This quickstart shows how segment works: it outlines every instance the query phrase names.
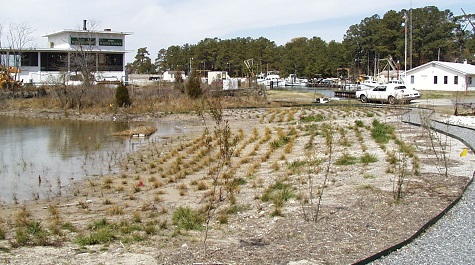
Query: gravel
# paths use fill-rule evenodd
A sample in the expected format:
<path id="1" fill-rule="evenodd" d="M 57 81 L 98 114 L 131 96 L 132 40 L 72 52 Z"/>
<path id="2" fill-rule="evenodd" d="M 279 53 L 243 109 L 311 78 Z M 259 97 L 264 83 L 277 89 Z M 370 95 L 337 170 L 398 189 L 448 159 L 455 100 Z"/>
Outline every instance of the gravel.
<path id="1" fill-rule="evenodd" d="M 409 244 L 394 252 L 373 262 L 372 264 L 475 264 L 475 184 L 471 183 L 462 197 L 462 198 L 446 215 L 419 237 Z M 466 124 L 462 125 L 455 123 L 448 124 L 432 120 L 431 124 L 435 129 L 446 132 L 465 143 L 473 151 L 475 148 L 475 130 L 473 124 Z M 421 113 L 420 110 L 414 110 L 403 117 L 403 120 L 415 124 L 420 124 L 420 117 L 424 117 L 425 113 Z"/>

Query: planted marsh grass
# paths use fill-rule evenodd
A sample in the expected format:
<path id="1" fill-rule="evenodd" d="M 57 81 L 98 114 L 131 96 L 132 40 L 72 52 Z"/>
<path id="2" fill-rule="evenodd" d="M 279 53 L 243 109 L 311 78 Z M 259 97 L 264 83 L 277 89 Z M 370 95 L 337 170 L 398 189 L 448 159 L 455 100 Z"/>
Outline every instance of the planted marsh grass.
<path id="1" fill-rule="evenodd" d="M 358 161 L 357 157 L 354 156 L 347 153 L 344 153 L 343 155 L 338 158 L 335 162 L 335 165 L 353 165 L 357 163 Z"/>
<path id="2" fill-rule="evenodd" d="M 380 122 L 379 120 L 375 119 L 374 119 L 372 123 L 373 126 L 371 130 L 371 136 L 375 141 L 376 143 L 384 145 L 384 144 L 388 143 L 391 138 L 393 137 L 394 133 L 394 127 L 391 126 Z"/>
<path id="3" fill-rule="evenodd" d="M 92 244 L 102 244 L 106 247 L 111 242 L 127 244 L 144 241 L 148 245 L 158 246 L 158 242 L 191 242 L 193 249 L 202 242 L 204 213 L 211 199 L 216 199 L 217 203 L 212 208 L 215 212 L 210 223 L 210 233 L 213 239 L 220 237 L 222 232 L 232 226 L 252 233 L 256 232 L 238 212 L 249 210 L 249 216 L 256 211 L 264 213 L 254 220 L 257 225 L 269 224 L 272 229 L 272 216 L 279 216 L 279 222 L 285 223 L 294 218 L 301 218 L 299 203 L 309 203 L 322 193 L 319 188 L 323 185 L 329 191 L 323 201 L 337 189 L 345 188 L 347 176 L 359 178 L 359 183 L 346 188 L 360 194 L 375 194 L 384 179 L 374 173 L 376 164 L 382 168 L 389 163 L 382 157 L 376 162 L 369 162 L 374 149 L 378 155 L 382 153 L 365 124 L 371 124 L 372 120 L 364 115 L 357 117 L 359 109 L 333 112 L 331 107 L 324 110 L 313 108 L 288 108 L 274 111 L 275 117 L 272 123 L 266 122 L 263 126 L 256 123 L 265 115 L 255 115 L 251 111 L 239 114 L 241 118 L 251 117 L 256 120 L 247 124 L 244 130 L 238 131 L 229 138 L 236 145 L 231 160 L 218 183 L 226 196 L 211 192 L 214 184 L 208 173 L 215 174 L 219 171 L 215 164 L 218 158 L 215 151 L 218 145 L 214 136 L 208 139 L 197 132 L 196 137 L 153 144 L 154 155 L 131 156 L 130 160 L 136 162 L 138 168 L 146 167 L 148 171 L 137 174 L 130 172 L 134 167 L 130 161 L 125 177 L 112 177 L 112 187 L 123 185 L 127 193 L 116 195 L 114 188 L 101 191 L 105 193 L 97 203 L 91 191 L 88 196 L 93 200 L 86 218 L 90 221 L 107 215 L 106 225 L 80 229 L 74 236 Z M 299 117 L 306 116 L 332 116 L 333 131 L 337 139 L 346 138 L 350 143 L 364 142 L 368 151 L 358 145 L 353 144 L 350 150 L 345 144 L 333 142 L 333 154 L 337 157 L 346 152 L 357 160 L 355 166 L 342 166 L 332 170 L 327 182 L 323 184 L 324 174 L 329 152 L 327 142 L 330 129 L 326 127 L 331 122 L 302 122 Z M 328 207 L 323 203 L 320 217 L 334 222 L 333 215 L 335 208 Z M 306 186 L 313 184 L 313 198 L 307 194 L 296 194 L 296 185 Z M 141 180 L 145 185 L 139 192 L 132 194 L 135 200 L 127 200 L 128 193 Z M 122 215 L 114 215 L 107 212 L 115 205 L 120 205 L 124 209 Z M 401 151 L 395 140 L 391 137 L 386 149 Z M 180 207 L 184 209 L 189 208 L 191 213 L 185 213 L 183 218 L 173 217 Z M 289 137 L 286 143 L 277 148 L 271 148 L 271 143 Z M 294 123 L 285 125 L 291 111 L 296 118 Z M 197 229 L 186 230 L 186 223 L 197 224 Z M 95 182 L 98 188 L 105 184 L 107 177 Z M 335 199 L 338 215 L 346 212 L 339 210 L 340 202 Z M 339 121 L 342 117 L 354 119 L 349 123 Z M 288 203 L 290 197 L 297 199 L 297 205 Z M 174 251 L 165 244 L 158 249 Z M 314 177 L 313 182 L 307 181 L 309 173 Z M 209 139 L 211 149 L 204 146 Z M 386 192 L 377 192 L 383 199 Z M 235 210 L 245 204 L 247 209 Z M 173 167 L 178 167 L 178 171 L 169 171 Z M 102 235 L 95 234 L 100 230 L 104 230 Z M 179 194 L 180 190 L 185 190 L 187 194 Z M 42 220 L 43 229 L 48 224 Z M 152 175 L 152 169 L 156 169 L 157 173 Z M 358 118 L 363 124 L 357 125 Z M 357 134 L 362 135 L 360 141 Z M 210 246 L 215 247 L 210 240 Z M 319 159 L 319 163 L 312 162 Z"/>
<path id="4" fill-rule="evenodd" d="M 372 163 L 374 163 L 378 161 L 378 159 L 376 155 L 367 153 L 365 152 L 360 158 L 360 162 L 366 165 Z"/>

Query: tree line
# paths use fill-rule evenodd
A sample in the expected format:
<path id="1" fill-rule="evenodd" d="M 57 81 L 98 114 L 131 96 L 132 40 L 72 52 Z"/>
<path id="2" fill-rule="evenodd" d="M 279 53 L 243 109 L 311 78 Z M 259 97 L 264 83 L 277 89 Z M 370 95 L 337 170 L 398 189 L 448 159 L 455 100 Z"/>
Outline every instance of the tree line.
<path id="1" fill-rule="evenodd" d="M 134 62 L 127 64 L 126 68 L 129 73 L 150 74 L 173 70 L 186 72 L 195 71 L 203 74 L 207 71 L 228 71 L 231 76 L 244 76 L 278 70 L 281 76 L 296 74 L 301 77 L 313 78 L 317 76 L 326 77 L 339 76 L 338 69 L 346 69 L 354 75 L 361 74 L 372 75 L 374 70 L 385 61 L 390 60 L 402 70 L 413 68 L 433 60 L 460 62 L 466 60 L 471 63 L 475 62 L 475 29 L 473 25 L 475 14 L 456 16 L 449 10 L 440 10 L 434 6 L 398 11 L 390 10 L 381 17 L 377 15 L 365 18 L 358 24 L 349 27 L 341 43 L 334 41 L 326 42 L 319 37 L 296 37 L 285 44 L 277 46 L 275 42 L 263 37 L 255 39 L 249 37 L 222 40 L 217 38 L 207 38 L 194 45 L 187 44 L 171 46 L 166 49 L 161 49 L 153 62 L 146 47 L 139 48 Z M 246 59 L 250 67 L 245 66 Z"/>

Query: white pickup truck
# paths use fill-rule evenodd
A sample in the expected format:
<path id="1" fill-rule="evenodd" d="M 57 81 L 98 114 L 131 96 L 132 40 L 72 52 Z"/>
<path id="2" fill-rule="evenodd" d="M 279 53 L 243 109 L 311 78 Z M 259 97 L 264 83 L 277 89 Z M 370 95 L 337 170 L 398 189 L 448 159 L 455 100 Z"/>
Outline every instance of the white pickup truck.
<path id="1" fill-rule="evenodd" d="M 394 83 L 385 84 L 379 85 L 373 88 L 362 90 L 356 91 L 356 98 L 360 100 L 364 103 L 369 102 L 387 102 L 390 104 L 403 103 L 407 103 L 414 99 L 420 98 L 420 94 L 417 90 L 413 89 L 409 89 L 404 86 L 405 85 Z"/>

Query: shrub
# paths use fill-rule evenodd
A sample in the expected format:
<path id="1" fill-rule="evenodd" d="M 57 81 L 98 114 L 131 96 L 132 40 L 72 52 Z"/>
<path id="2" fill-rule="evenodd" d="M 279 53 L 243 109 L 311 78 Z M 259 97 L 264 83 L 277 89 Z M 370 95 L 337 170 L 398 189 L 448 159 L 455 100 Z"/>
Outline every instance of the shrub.
<path id="1" fill-rule="evenodd" d="M 129 95 L 127 87 L 122 83 L 117 87 L 117 88 L 115 96 L 117 106 L 122 107 L 129 107 L 132 103 L 130 98 Z"/>
<path id="2" fill-rule="evenodd" d="M 174 88 L 175 89 L 181 92 L 181 93 L 185 93 L 185 90 L 184 81 L 182 76 L 179 71 L 175 77 Z"/>
<path id="3" fill-rule="evenodd" d="M 186 92 L 189 97 L 193 99 L 199 98 L 203 93 L 202 89 L 201 88 L 201 82 L 200 78 L 197 74 L 196 71 L 193 71 L 188 82 L 186 84 L 185 89 L 186 87 Z"/>

